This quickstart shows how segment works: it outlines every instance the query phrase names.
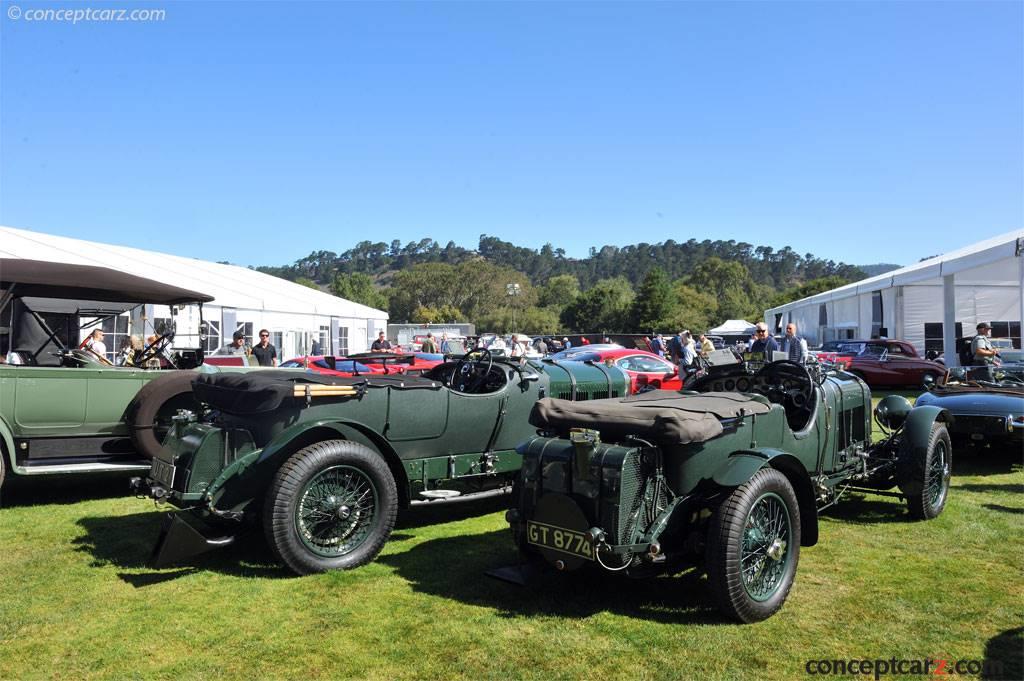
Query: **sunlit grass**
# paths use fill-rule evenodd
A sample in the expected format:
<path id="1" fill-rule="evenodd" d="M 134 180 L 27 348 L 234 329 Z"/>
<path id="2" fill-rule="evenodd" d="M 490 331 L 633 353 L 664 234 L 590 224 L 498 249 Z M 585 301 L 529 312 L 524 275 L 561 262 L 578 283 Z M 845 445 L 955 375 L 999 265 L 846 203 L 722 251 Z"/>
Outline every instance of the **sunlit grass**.
<path id="1" fill-rule="evenodd" d="M 85 497 L 75 490 L 81 481 L 51 492 L 37 484 L 13 490 L 0 514 L 0 679 L 45 678 L 261 678 L 480 679 L 484 678 L 777 679 L 804 678 L 807 659 L 922 657 L 999 659 L 1008 678 L 1019 678 L 1024 587 L 1024 479 L 1017 452 L 957 452 L 953 488 L 944 514 L 933 522 L 911 522 L 897 498 L 856 497 L 822 516 L 820 544 L 802 551 L 796 584 L 784 609 L 767 622 L 743 627 L 718 617 L 697 574 L 635 582 L 600 576 L 552 576 L 526 588 L 485 577 L 486 570 L 516 561 L 500 504 L 471 510 L 485 515 L 408 514 L 377 562 L 356 571 L 297 578 L 277 567 L 258 535 L 228 551 L 192 561 L 190 566 L 156 571 L 145 566 L 161 517 L 149 502 L 117 496 L 122 480 Z"/>

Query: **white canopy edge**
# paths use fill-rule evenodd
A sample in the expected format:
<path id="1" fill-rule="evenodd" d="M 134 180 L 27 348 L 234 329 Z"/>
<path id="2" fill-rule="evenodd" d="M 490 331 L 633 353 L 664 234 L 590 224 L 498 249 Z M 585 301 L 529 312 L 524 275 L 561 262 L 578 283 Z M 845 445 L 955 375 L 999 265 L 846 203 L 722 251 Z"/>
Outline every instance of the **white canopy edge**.
<path id="1" fill-rule="evenodd" d="M 53 235 L 0 225 L 0 257 L 22 258 L 74 264 L 99 265 L 170 284 L 183 286 L 215 297 L 210 305 L 250 310 L 387 320 L 388 313 L 292 282 L 244 267 L 217 263 L 124 246 L 113 245 Z"/>

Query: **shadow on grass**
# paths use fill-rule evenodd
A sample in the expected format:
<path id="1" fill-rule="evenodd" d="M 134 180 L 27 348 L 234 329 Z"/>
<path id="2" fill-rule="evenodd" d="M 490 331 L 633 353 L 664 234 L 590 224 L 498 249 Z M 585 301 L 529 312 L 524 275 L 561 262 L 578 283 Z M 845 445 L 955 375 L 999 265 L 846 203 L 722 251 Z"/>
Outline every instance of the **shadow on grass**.
<path id="1" fill-rule="evenodd" d="M 989 448 L 975 447 L 954 449 L 953 468 L 954 481 L 957 476 L 974 476 L 1007 474 L 1021 469 L 1021 459 L 1020 454 L 995 451 Z"/>
<path id="2" fill-rule="evenodd" d="M 2 507 L 23 507 L 41 505 L 68 505 L 91 500 L 109 498 L 125 497 L 129 495 L 128 479 L 139 473 L 129 474 L 119 473 L 102 473 L 70 475 L 17 476 L 8 474 L 4 483 L 2 498 Z"/>
<path id="3" fill-rule="evenodd" d="M 958 491 L 981 492 L 1001 492 L 1013 494 L 1019 494 L 1024 493 L 1024 484 L 1015 483 L 999 484 L 975 484 L 954 485 L 954 489 Z"/>
<path id="4" fill-rule="evenodd" d="M 851 496 L 841 500 L 835 505 L 822 512 L 820 517 L 860 524 L 903 523 L 910 521 L 905 505 L 881 500 L 877 498 L 869 497 Z"/>
<path id="5" fill-rule="evenodd" d="M 234 544 L 224 550 L 218 550 L 186 559 L 185 564 L 164 570 L 155 571 L 149 567 L 149 559 L 159 535 L 163 514 L 150 512 L 116 517 L 88 517 L 80 519 L 77 524 L 85 530 L 85 535 L 74 540 L 75 550 L 91 555 L 93 567 L 115 566 L 123 570 L 117 575 L 125 581 L 139 588 L 175 579 L 201 571 L 211 571 L 233 576 L 277 578 L 291 576 L 289 572 L 279 565 L 257 532 L 248 532 L 240 535 Z M 145 570 L 142 572 L 126 572 L 125 570 Z"/>
<path id="6" fill-rule="evenodd" d="M 425 542 L 405 552 L 383 556 L 377 560 L 390 566 L 417 591 L 467 604 L 492 608 L 504 617 L 534 616 L 538 615 L 582 618 L 606 611 L 627 616 L 668 623 L 724 624 L 729 622 L 713 607 L 704 578 L 695 571 L 674 578 L 662 577 L 636 580 L 589 570 L 564 573 L 544 568 L 524 587 L 486 576 L 488 570 L 515 564 L 519 561 L 507 529 L 488 533 L 440 538 Z"/>
<path id="7" fill-rule="evenodd" d="M 991 510 L 1013 514 L 1024 514 L 1024 508 L 1018 507 L 1010 507 L 997 504 L 983 504 L 983 507 Z"/>
<path id="8" fill-rule="evenodd" d="M 990 639 L 986 644 L 981 678 L 990 681 L 1018 681 L 1024 678 L 1024 626 L 1005 631 Z"/>
<path id="9" fill-rule="evenodd" d="M 444 504 L 440 503 L 425 505 L 416 505 L 400 511 L 395 528 L 397 530 L 418 528 L 432 525 L 458 521 L 506 510 L 510 507 L 510 494 L 497 497 L 478 500 Z"/>

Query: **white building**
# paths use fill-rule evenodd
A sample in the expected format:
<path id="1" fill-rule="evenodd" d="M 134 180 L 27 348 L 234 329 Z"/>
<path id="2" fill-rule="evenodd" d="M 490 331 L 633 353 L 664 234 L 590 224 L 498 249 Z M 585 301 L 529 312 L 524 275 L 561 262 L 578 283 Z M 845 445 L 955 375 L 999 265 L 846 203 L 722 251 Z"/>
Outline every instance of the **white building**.
<path id="1" fill-rule="evenodd" d="M 922 262 L 767 310 L 764 318 L 770 329 L 781 332 L 787 322 L 795 322 L 801 335 L 813 344 L 835 339 L 866 338 L 877 335 L 910 341 L 921 353 L 930 350 L 943 352 L 949 361 L 956 337 L 974 336 L 976 324 L 985 321 L 993 325 L 992 337 L 1013 337 L 1019 348 L 1024 304 L 1024 229 L 998 236 Z"/>
<path id="2" fill-rule="evenodd" d="M 221 264 L 128 247 L 111 245 L 0 226 L 0 257 L 103 266 L 211 295 L 215 300 L 203 306 L 202 314 L 210 329 L 204 347 L 209 353 L 230 342 L 234 331 L 240 328 L 253 343 L 260 329 L 267 328 L 282 360 L 307 353 L 315 339 L 325 353 L 345 354 L 366 351 L 379 331 L 387 329 L 388 313 L 243 267 Z M 170 310 L 161 306 L 147 306 L 145 334 L 151 333 L 161 319 L 170 316 Z M 127 318 L 109 330 L 115 335 L 107 345 L 110 350 L 124 342 L 129 332 Z M 196 310 L 186 310 L 182 314 L 194 317 Z"/>

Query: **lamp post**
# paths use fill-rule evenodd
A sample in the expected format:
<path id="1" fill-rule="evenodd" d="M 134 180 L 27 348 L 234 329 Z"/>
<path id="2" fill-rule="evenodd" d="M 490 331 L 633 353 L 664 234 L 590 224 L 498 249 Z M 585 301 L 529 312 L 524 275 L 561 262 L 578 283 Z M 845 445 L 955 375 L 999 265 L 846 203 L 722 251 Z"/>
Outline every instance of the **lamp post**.
<path id="1" fill-rule="evenodd" d="M 517 283 L 509 283 L 506 287 L 507 296 L 511 297 L 512 310 L 513 314 L 513 332 L 517 332 L 518 330 L 516 322 L 516 297 L 521 294 L 521 286 Z"/>

